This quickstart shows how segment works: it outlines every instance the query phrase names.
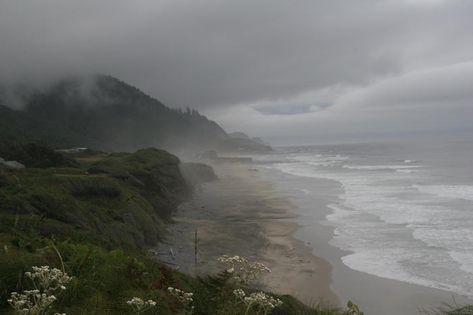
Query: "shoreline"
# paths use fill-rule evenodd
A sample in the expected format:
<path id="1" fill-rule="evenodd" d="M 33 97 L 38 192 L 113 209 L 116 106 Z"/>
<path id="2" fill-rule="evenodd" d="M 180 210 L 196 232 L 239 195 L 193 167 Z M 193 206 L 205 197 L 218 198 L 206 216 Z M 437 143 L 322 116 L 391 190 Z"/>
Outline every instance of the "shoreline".
<path id="1" fill-rule="evenodd" d="M 306 303 L 323 301 L 333 305 L 340 305 L 339 297 L 331 290 L 332 278 L 332 266 L 328 261 L 313 254 L 312 249 L 305 242 L 293 236 L 301 226 L 295 222 L 297 215 L 290 210 L 295 207 L 284 197 L 276 193 L 271 182 L 265 180 L 256 172 L 245 165 L 228 164 L 224 165 L 213 165 L 219 180 L 204 184 L 196 188 L 193 199 L 181 205 L 173 218 L 176 223 L 169 226 L 170 233 L 167 241 L 161 243 L 155 251 L 162 260 L 185 272 L 199 275 L 216 273 L 220 270 L 215 259 L 222 255 L 240 255 L 249 259 L 263 262 L 273 271 L 258 282 L 254 282 L 254 286 L 279 294 L 289 294 Z M 194 260 L 194 244 L 196 231 L 198 242 L 197 266 Z"/>
<path id="2" fill-rule="evenodd" d="M 307 204 L 299 201 L 305 199 L 285 193 L 287 199 L 296 205 L 291 212 L 295 215 L 295 222 L 301 226 L 293 236 L 307 244 L 313 249 L 313 253 L 329 261 L 333 268 L 332 289 L 342 301 L 353 300 L 368 315 L 412 315 L 421 314 L 420 311 L 433 310 L 446 304 L 454 306 L 473 303 L 471 299 L 448 291 L 393 279 L 384 278 L 352 269 L 345 265 L 342 260 L 343 257 L 352 253 L 334 246 L 330 243 L 335 227 L 329 224 L 324 224 L 327 215 L 333 213 L 328 205 L 337 201 L 342 189 L 338 182 L 332 180 L 320 178 L 306 178 L 270 171 L 262 171 L 262 177 L 274 184 L 275 189 L 283 193 L 287 191 L 288 187 L 292 187 L 293 191 L 297 191 L 297 185 L 301 186 L 301 181 L 304 181 L 304 190 L 310 190 L 311 194 L 308 199 L 317 201 L 317 211 L 314 211 L 313 203 Z"/>
<path id="3" fill-rule="evenodd" d="M 175 224 L 170 225 L 169 241 L 161 244 L 158 250 L 162 253 L 173 247 L 173 257 L 164 257 L 171 265 L 187 273 L 197 275 L 216 274 L 220 269 L 216 261 L 220 255 L 241 255 L 251 260 L 262 261 L 273 271 L 252 286 L 279 294 L 290 294 L 307 304 L 326 302 L 335 306 L 344 306 L 348 300 L 352 300 L 368 315 L 416 315 L 421 310 L 432 310 L 447 303 L 461 305 L 473 301 L 446 291 L 380 277 L 351 269 L 342 263 L 342 257 L 351 254 L 330 244 L 335 227 L 322 223 L 332 211 L 328 205 L 337 201 L 341 189 L 334 180 L 294 177 L 260 168 L 257 172 L 253 166 L 233 164 L 213 165 L 219 180 L 198 186 L 192 200 L 181 205 L 174 218 Z M 197 267 L 194 262 L 194 242 L 195 230 L 198 236 L 198 256 Z M 300 203 L 306 193 L 307 204 Z"/>

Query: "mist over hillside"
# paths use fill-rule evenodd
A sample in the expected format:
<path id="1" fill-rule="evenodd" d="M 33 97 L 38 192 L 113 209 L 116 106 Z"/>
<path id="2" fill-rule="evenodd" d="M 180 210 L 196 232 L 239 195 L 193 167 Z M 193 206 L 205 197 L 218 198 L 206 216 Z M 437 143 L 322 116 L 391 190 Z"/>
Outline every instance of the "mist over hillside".
<path id="1" fill-rule="evenodd" d="M 215 149 L 223 151 L 268 151 L 270 147 L 250 139 L 243 141 L 237 141 L 226 133 L 219 125 L 193 109 L 172 109 L 134 87 L 110 76 L 96 75 L 92 77 L 73 77 L 56 82 L 47 88 L 37 89 L 23 86 L 12 90 L 3 90 L 0 100 L 0 134 L 3 139 L 13 139 L 23 141 L 40 141 L 49 143 L 57 148 L 72 147 L 84 147 L 112 151 L 129 151 L 151 146 L 163 148 L 173 151 L 200 151 L 208 149 Z"/>

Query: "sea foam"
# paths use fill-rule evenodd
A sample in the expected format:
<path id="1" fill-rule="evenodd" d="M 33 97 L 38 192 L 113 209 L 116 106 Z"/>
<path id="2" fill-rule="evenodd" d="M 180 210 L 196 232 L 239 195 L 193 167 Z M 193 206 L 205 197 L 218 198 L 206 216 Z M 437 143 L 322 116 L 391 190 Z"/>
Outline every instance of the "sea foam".
<path id="1" fill-rule="evenodd" d="M 352 253 L 342 258 L 343 263 L 352 269 L 388 278 L 451 291 L 472 297 L 473 293 L 473 250 L 473 216 L 463 210 L 449 207 L 442 203 L 438 203 L 439 199 L 452 199 L 473 200 L 473 186 L 465 185 L 420 185 L 415 183 L 423 180 L 428 172 L 425 166 L 416 164 L 416 160 L 404 160 L 404 164 L 367 164 L 367 158 L 363 159 L 362 164 L 345 154 L 302 154 L 293 154 L 283 163 L 275 163 L 273 167 L 289 175 L 328 179 L 338 182 L 343 189 L 343 194 L 339 196 L 339 201 L 329 206 L 334 211 L 326 217 L 327 223 L 334 227 L 334 234 L 331 244 Z"/>
<path id="2" fill-rule="evenodd" d="M 413 185 L 420 192 L 429 194 L 444 198 L 454 199 L 473 200 L 473 185 Z"/>

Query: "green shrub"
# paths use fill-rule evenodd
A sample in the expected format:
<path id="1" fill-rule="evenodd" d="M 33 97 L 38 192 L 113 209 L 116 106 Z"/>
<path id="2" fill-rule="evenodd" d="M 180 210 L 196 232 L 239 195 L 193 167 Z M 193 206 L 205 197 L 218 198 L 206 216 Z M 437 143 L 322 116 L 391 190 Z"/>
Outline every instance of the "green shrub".
<path id="1" fill-rule="evenodd" d="M 46 145 L 34 143 L 25 144 L 18 142 L 8 141 L 0 144 L 0 157 L 5 158 L 3 159 L 17 161 L 23 164 L 27 167 L 42 168 L 66 166 L 69 167 L 74 167 L 78 166 L 78 163 L 58 152 Z"/>
<path id="2" fill-rule="evenodd" d="M 71 178 L 68 185 L 71 192 L 74 196 L 81 197 L 101 197 L 116 198 L 121 195 L 121 191 L 113 181 L 103 177 L 96 177 L 89 176 L 85 177 L 81 177 Z"/>

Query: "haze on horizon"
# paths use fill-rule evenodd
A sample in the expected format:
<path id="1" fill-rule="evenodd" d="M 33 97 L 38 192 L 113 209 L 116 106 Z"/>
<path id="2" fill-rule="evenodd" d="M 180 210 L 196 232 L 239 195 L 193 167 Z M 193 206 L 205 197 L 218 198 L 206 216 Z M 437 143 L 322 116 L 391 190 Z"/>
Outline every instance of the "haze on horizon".
<path id="1" fill-rule="evenodd" d="M 101 1 L 44 0 L 30 1 L 0 0 L 0 81 L 6 84 L 24 82 L 43 84 L 66 75 L 98 73 L 110 74 L 138 87 L 171 107 L 190 107 L 198 109 L 230 131 L 243 131 L 277 144 L 325 142 L 355 139 L 378 139 L 415 136 L 470 135 L 473 128 L 473 0 L 311 0 L 295 1 L 265 0 L 257 1 L 177 0 Z"/>

